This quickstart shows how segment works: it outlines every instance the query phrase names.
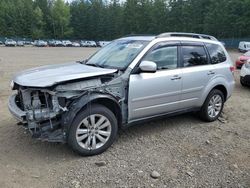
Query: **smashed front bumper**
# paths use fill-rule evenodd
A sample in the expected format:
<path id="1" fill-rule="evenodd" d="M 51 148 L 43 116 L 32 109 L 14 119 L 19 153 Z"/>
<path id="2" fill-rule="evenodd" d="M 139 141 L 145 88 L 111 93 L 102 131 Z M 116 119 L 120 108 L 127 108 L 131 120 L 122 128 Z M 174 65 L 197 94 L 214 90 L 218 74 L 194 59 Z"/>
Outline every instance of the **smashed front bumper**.
<path id="1" fill-rule="evenodd" d="M 13 116 L 16 119 L 20 122 L 22 123 L 26 123 L 26 112 L 22 110 L 17 106 L 16 101 L 17 94 L 14 94 L 9 97 L 8 107 L 10 112 Z"/>
<path id="2" fill-rule="evenodd" d="M 9 97 L 8 106 L 10 112 L 13 116 L 16 119 L 23 124 L 25 129 L 29 130 L 32 136 L 33 137 L 43 141 L 54 142 L 65 142 L 65 135 L 62 130 L 60 126 L 60 120 L 56 118 L 57 114 L 55 112 L 51 111 L 50 112 L 45 109 L 37 109 L 30 111 L 31 110 L 26 111 L 22 110 L 19 103 L 18 96 L 17 94 L 14 94 Z"/>

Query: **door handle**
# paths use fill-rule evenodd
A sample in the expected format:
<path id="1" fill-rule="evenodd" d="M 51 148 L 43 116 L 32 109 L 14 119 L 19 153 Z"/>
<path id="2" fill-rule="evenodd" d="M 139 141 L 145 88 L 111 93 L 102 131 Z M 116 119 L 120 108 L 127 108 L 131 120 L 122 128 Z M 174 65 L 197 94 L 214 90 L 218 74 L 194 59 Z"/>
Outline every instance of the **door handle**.
<path id="1" fill-rule="evenodd" d="M 209 75 L 214 75 L 216 73 L 214 71 L 210 71 L 206 74 Z"/>
<path id="2" fill-rule="evenodd" d="M 182 78 L 178 75 L 174 75 L 171 79 L 172 80 L 180 80 Z"/>

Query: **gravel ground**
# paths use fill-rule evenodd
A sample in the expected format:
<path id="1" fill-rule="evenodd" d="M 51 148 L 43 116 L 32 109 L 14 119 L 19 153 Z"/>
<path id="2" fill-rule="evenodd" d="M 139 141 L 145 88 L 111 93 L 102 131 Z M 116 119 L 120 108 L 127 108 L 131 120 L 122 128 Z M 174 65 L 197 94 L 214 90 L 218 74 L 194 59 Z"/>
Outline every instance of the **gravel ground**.
<path id="1" fill-rule="evenodd" d="M 24 69 L 41 65 L 59 63 L 83 59 L 93 53 L 97 49 L 87 48 L 34 48 L 30 47 L 20 48 L 10 48 L 0 47 L 0 167 L 0 187 L 109 187 L 240 187 L 250 187 L 250 102 L 250 88 L 243 88 L 239 83 L 239 71 L 235 73 L 237 84 L 233 95 L 225 106 L 223 116 L 220 120 L 212 123 L 204 123 L 193 114 L 187 114 L 143 124 L 119 131 L 119 135 L 117 140 L 110 149 L 101 155 L 92 157 L 81 157 L 72 152 L 66 145 L 40 142 L 32 139 L 22 128 L 16 125 L 16 121 L 12 118 L 7 109 L 7 99 L 11 92 L 9 88 L 9 81 L 14 73 Z M 241 54 L 230 50 L 233 61 Z"/>

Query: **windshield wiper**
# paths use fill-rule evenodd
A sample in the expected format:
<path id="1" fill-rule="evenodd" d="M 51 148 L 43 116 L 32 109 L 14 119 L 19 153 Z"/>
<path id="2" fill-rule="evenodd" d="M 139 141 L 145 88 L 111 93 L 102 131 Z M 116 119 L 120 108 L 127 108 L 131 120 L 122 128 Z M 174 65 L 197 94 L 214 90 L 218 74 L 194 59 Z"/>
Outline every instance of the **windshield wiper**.
<path id="1" fill-rule="evenodd" d="M 87 59 L 80 61 L 75 61 L 78 63 L 82 64 L 86 64 L 88 61 L 88 59 Z"/>
<path id="2" fill-rule="evenodd" d="M 85 64 L 90 66 L 97 67 L 104 68 L 104 66 L 92 63 L 87 63 L 89 64 Z"/>
<path id="3" fill-rule="evenodd" d="M 160 67 L 159 69 L 161 70 L 168 69 L 170 68 L 166 67 Z"/>

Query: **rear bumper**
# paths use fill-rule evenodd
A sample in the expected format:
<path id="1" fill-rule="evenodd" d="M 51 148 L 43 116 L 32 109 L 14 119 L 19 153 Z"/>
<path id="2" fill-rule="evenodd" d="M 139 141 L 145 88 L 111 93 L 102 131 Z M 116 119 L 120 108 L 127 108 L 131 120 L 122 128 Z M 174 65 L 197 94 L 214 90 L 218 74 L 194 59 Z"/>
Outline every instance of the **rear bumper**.
<path id="1" fill-rule="evenodd" d="M 26 121 L 26 115 L 25 111 L 23 111 L 17 106 L 16 101 L 16 97 L 17 95 L 15 94 L 13 95 L 12 95 L 9 97 L 8 106 L 10 112 L 13 116 L 15 118 L 20 122 L 25 123 Z"/>

